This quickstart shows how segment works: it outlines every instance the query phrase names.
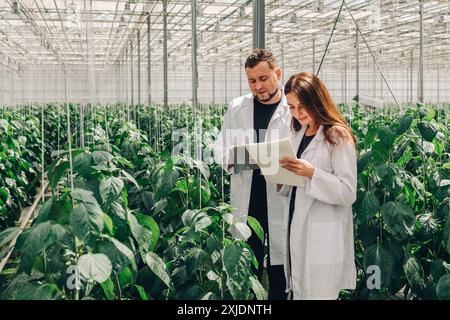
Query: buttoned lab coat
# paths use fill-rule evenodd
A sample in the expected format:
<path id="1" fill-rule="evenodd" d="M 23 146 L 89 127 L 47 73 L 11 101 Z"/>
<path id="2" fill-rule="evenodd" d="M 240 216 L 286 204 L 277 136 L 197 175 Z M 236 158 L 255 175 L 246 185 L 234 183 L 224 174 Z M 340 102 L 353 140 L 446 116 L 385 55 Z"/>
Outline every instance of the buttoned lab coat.
<path id="1" fill-rule="evenodd" d="M 356 153 L 353 141 L 342 141 L 339 145 L 332 145 L 325 141 L 322 125 L 313 139 L 300 157 L 313 164 L 315 170 L 312 179 L 307 178 L 303 187 L 297 187 L 294 211 L 291 224 L 290 236 L 286 243 L 286 252 L 290 252 L 291 264 L 288 263 L 290 257 L 286 256 L 284 265 L 286 278 L 287 288 L 293 295 L 293 299 L 301 300 L 308 299 L 320 300 L 337 299 L 340 289 L 354 289 L 356 285 L 356 270 L 355 265 L 352 205 L 356 199 L 357 178 Z M 305 125 L 300 131 L 292 134 L 291 141 L 293 147 L 296 151 L 306 130 Z M 292 190 L 292 186 L 284 186 L 278 192 L 288 197 L 288 203 Z M 285 210 L 283 230 L 288 230 L 289 207 Z"/>
<path id="2" fill-rule="evenodd" d="M 216 163 L 220 164 L 227 173 L 231 175 L 230 188 L 230 200 L 231 204 L 234 208 L 232 213 L 236 222 L 246 223 L 248 214 L 253 170 L 248 170 L 235 173 L 232 166 L 229 170 L 227 164 L 231 164 L 233 159 L 230 152 L 233 145 L 237 145 L 256 142 L 253 119 L 254 119 L 254 96 L 250 93 L 232 101 L 224 117 L 223 125 L 215 143 L 214 150 L 214 156 Z M 269 239 L 270 261 L 271 265 L 282 265 L 286 256 L 285 252 L 286 234 L 282 232 L 283 226 L 282 218 L 287 204 L 286 199 L 276 191 L 276 185 L 267 182 L 268 227 Z M 286 98 L 283 93 L 282 98 L 273 115 L 268 125 L 264 141 L 276 140 L 290 137 L 290 131 L 291 115 L 287 103 Z M 230 229 L 231 234 L 236 237 L 242 238 L 237 229 L 232 226 Z M 247 141 L 243 130 L 247 132 Z M 237 129 L 241 129 L 241 131 L 232 131 Z"/>

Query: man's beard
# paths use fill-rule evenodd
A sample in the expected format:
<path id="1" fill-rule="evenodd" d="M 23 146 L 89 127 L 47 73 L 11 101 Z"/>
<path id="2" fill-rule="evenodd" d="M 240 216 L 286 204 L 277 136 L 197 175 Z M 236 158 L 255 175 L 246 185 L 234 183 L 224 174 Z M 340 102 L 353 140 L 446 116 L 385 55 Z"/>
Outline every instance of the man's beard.
<path id="1" fill-rule="evenodd" d="M 278 87 L 275 92 L 271 94 L 268 95 L 270 96 L 266 99 L 259 99 L 256 95 L 255 98 L 261 102 L 264 102 L 262 103 L 270 101 L 277 93 L 278 93 L 279 89 Z"/>

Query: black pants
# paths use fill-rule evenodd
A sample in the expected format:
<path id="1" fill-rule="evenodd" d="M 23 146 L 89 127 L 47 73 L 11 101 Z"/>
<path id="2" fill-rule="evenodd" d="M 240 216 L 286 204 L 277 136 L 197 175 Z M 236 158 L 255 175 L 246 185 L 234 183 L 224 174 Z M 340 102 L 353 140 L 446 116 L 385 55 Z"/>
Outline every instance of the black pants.
<path id="1" fill-rule="evenodd" d="M 249 207 L 249 215 L 257 219 L 265 233 L 265 239 L 269 240 L 268 225 L 268 218 L 267 199 L 266 182 L 264 178 L 260 173 L 259 170 L 254 170 L 252 181 L 251 193 Z M 283 265 L 270 265 L 270 250 L 268 250 L 267 265 L 267 269 L 269 285 L 268 300 L 284 300 L 288 297 L 285 291 L 285 278 Z M 264 265 L 265 249 L 264 242 L 259 239 L 253 231 L 251 236 L 247 241 L 253 251 L 258 262 L 258 268 L 257 270 L 252 266 L 254 272 L 260 281 L 263 275 Z"/>
<path id="2" fill-rule="evenodd" d="M 267 270 L 269 286 L 268 299 L 271 300 L 287 300 L 287 295 L 285 292 L 286 284 L 284 270 L 283 265 L 270 265 L 270 252 L 268 252 L 267 263 Z M 257 271 L 252 264 L 253 271 L 260 281 L 262 280 L 264 267 L 264 263 L 265 249 L 263 244 L 259 238 L 253 233 L 251 237 L 247 241 L 253 251 L 258 262 L 258 267 Z"/>

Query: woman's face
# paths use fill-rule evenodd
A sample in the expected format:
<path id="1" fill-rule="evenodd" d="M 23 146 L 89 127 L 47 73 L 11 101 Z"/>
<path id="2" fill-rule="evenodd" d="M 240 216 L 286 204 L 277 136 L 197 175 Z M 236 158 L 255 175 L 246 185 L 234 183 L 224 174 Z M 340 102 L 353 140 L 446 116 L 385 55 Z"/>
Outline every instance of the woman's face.
<path id="1" fill-rule="evenodd" d="M 306 110 L 304 106 L 303 107 L 295 94 L 291 92 L 291 93 L 287 94 L 286 96 L 288 105 L 290 109 L 291 115 L 299 121 L 302 126 L 306 126 L 308 125 L 312 127 L 314 127 L 315 123 L 314 121 L 309 115 Z"/>

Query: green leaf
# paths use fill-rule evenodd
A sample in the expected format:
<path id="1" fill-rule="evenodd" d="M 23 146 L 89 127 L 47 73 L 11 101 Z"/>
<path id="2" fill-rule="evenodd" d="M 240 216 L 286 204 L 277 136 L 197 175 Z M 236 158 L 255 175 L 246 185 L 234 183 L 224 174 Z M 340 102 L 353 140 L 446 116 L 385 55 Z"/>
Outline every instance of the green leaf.
<path id="1" fill-rule="evenodd" d="M 234 243 L 233 243 L 225 247 L 223 255 L 223 263 L 227 278 L 226 284 L 233 298 L 237 300 L 246 298 L 250 289 L 251 284 L 249 270 L 251 270 L 249 263 L 249 261 L 245 256 L 244 249 Z"/>
<path id="2" fill-rule="evenodd" d="M 190 277 L 187 272 L 187 268 L 186 265 L 183 265 L 183 266 L 175 268 L 172 273 L 172 281 L 175 288 L 179 288 L 180 287 L 190 279 Z"/>
<path id="3" fill-rule="evenodd" d="M 251 287 L 252 289 L 255 294 L 257 300 L 267 300 L 268 294 L 267 292 L 258 280 L 253 276 L 250 277 Z"/>
<path id="4" fill-rule="evenodd" d="M 382 216 L 387 228 L 391 234 L 396 240 L 400 241 L 404 241 L 411 237 L 414 228 L 415 216 L 413 210 L 408 206 L 402 203 L 398 203 L 390 201 L 382 205 L 381 210 Z"/>
<path id="5" fill-rule="evenodd" d="M 441 259 L 436 259 L 438 260 L 433 260 L 430 266 L 430 273 L 435 283 L 436 282 L 442 277 L 442 276 L 446 274 L 445 268 L 444 265 L 444 261 Z"/>
<path id="6" fill-rule="evenodd" d="M 169 288 L 171 288 L 171 282 L 169 274 L 165 263 L 157 254 L 152 252 L 148 252 L 145 257 L 145 262 L 149 267 L 154 274 L 163 281 L 164 284 Z"/>
<path id="7" fill-rule="evenodd" d="M 248 216 L 247 219 L 248 224 L 255 233 L 262 243 L 264 243 L 264 231 L 261 226 L 258 220 L 255 218 L 251 216 Z"/>
<path id="8" fill-rule="evenodd" d="M 420 293 L 425 287 L 425 284 L 423 276 L 423 271 L 422 267 L 419 262 L 415 257 L 410 257 L 410 258 L 406 260 L 403 266 L 404 271 L 407 279 L 412 288 L 416 294 Z"/>
<path id="9" fill-rule="evenodd" d="M 111 205 L 109 209 L 109 212 L 119 218 L 123 220 L 125 220 L 126 219 L 125 214 L 125 210 L 122 204 L 118 201 L 114 201 Z"/>
<path id="10" fill-rule="evenodd" d="M 375 215 L 380 209 L 380 203 L 378 199 L 374 194 L 367 192 L 363 193 L 363 197 L 360 202 L 358 201 L 359 206 L 357 211 L 358 215 L 358 220 L 362 223 L 367 223 L 371 218 L 375 217 Z"/>
<path id="11" fill-rule="evenodd" d="M 417 124 L 417 127 L 423 139 L 427 141 L 431 142 L 436 135 L 438 131 L 438 125 L 434 123 L 426 121 L 422 121 Z"/>
<path id="12" fill-rule="evenodd" d="M 122 288 L 123 288 L 128 285 L 131 285 L 134 281 L 134 279 L 132 271 L 128 268 L 124 268 L 119 274 L 118 279 L 119 277 L 119 283 L 121 287 Z"/>
<path id="13" fill-rule="evenodd" d="M 390 285 L 395 267 L 395 258 L 391 252 L 383 247 L 378 243 L 367 247 L 364 251 L 363 264 L 364 270 L 368 270 L 368 266 L 377 266 L 380 268 L 381 284 L 383 287 L 387 287 Z"/>
<path id="14" fill-rule="evenodd" d="M 100 284 L 100 285 L 102 288 L 106 298 L 108 299 L 106 300 L 115 300 L 115 296 L 114 285 L 113 281 L 109 278 L 107 280 L 101 283 Z"/>
<path id="15" fill-rule="evenodd" d="M 442 242 L 444 247 L 447 251 L 448 254 L 450 254 L 450 214 L 449 212 L 446 221 L 446 223 L 443 229 L 442 238 Z"/>
<path id="16" fill-rule="evenodd" d="M 54 239 L 52 236 L 52 225 L 50 221 L 48 221 L 33 226 L 30 230 L 28 236 L 24 242 L 21 250 L 23 254 L 21 261 L 21 267 L 25 272 L 29 273 L 32 269 L 35 260 L 39 253 L 46 249 L 50 245 Z"/>
<path id="17" fill-rule="evenodd" d="M 146 209 L 150 212 L 155 204 L 154 199 L 154 194 L 153 192 L 145 191 L 143 192 L 142 193 L 142 200 Z"/>
<path id="18" fill-rule="evenodd" d="M 7 203 L 8 199 L 10 195 L 9 190 L 6 188 L 0 187 L 0 200 L 1 200 L 5 203 Z"/>
<path id="19" fill-rule="evenodd" d="M 64 195 L 58 200 L 57 198 L 53 197 L 47 200 L 41 208 L 37 217 L 35 221 L 38 223 L 44 222 L 50 220 L 57 222 L 64 225 L 69 223 L 70 216 L 72 212 L 72 201 L 68 196 Z"/>
<path id="20" fill-rule="evenodd" d="M 152 209 L 153 209 L 153 213 L 156 214 L 160 212 L 165 209 L 168 203 L 166 198 L 164 198 L 155 203 L 155 204 Z"/>
<path id="21" fill-rule="evenodd" d="M 134 238 L 137 242 L 139 247 L 139 253 L 140 251 L 143 257 L 148 251 L 151 251 L 152 243 L 152 234 L 151 230 L 141 225 L 133 214 L 129 213 L 128 216 L 128 223 L 132 234 Z"/>
<path id="22" fill-rule="evenodd" d="M 82 276 L 89 280 L 93 280 L 99 283 L 106 281 L 110 277 L 112 270 L 112 266 L 111 262 L 108 257 L 104 254 L 92 254 L 88 253 L 80 257 L 78 261 L 78 269 Z"/>
<path id="23" fill-rule="evenodd" d="M 450 182 L 450 180 L 441 180 L 440 186 L 439 187 L 435 195 L 438 199 L 444 200 L 446 198 L 450 198 L 450 184 L 447 182 Z"/>
<path id="24" fill-rule="evenodd" d="M 425 121 L 430 121 L 433 119 L 434 119 L 436 113 L 433 107 L 429 106 L 428 107 L 421 109 L 421 119 Z"/>
<path id="25" fill-rule="evenodd" d="M 136 217 L 140 225 L 144 226 L 146 229 L 150 230 L 152 235 L 151 240 L 150 251 L 154 251 L 158 242 L 160 234 L 160 229 L 158 223 L 150 216 L 142 214 L 138 212 L 137 211 L 136 216 Z"/>
<path id="26" fill-rule="evenodd" d="M 8 131 L 8 121 L 4 119 L 0 119 L 0 129 L 2 129 L 3 133 L 7 133 Z"/>
<path id="27" fill-rule="evenodd" d="M 177 290 L 176 297 L 176 299 L 187 300 L 199 300 L 203 298 L 207 293 L 203 288 L 196 284 L 195 284 L 191 286 L 186 286 L 181 289 Z"/>
<path id="28" fill-rule="evenodd" d="M 250 238 L 251 234 L 251 231 L 247 224 L 239 222 L 235 222 L 231 227 L 233 228 L 238 232 L 234 234 L 237 239 L 246 241 Z"/>
<path id="29" fill-rule="evenodd" d="M 112 219 L 105 213 L 104 212 L 103 217 L 104 225 L 106 228 L 109 234 L 109 235 L 114 236 L 114 232 L 113 223 Z"/>
<path id="30" fill-rule="evenodd" d="M 91 154 L 93 162 L 98 165 L 105 164 L 112 160 L 113 156 L 109 153 L 105 151 L 95 151 Z"/>
<path id="31" fill-rule="evenodd" d="M 400 125 L 398 129 L 397 130 L 397 135 L 400 135 L 406 132 L 410 127 L 412 123 L 413 119 L 413 117 L 409 115 L 403 115 L 400 119 L 399 121 Z"/>
<path id="32" fill-rule="evenodd" d="M 197 269 L 201 267 L 202 264 L 205 260 L 207 256 L 206 252 L 200 248 L 192 248 L 188 250 L 186 258 L 186 269 L 189 276 L 191 276 Z"/>
<path id="33" fill-rule="evenodd" d="M 79 154 L 74 157 L 73 162 L 73 170 L 81 175 L 82 177 L 87 178 L 91 175 L 92 167 L 91 169 L 92 163 L 92 156 L 89 154 L 84 152 Z"/>
<path id="34" fill-rule="evenodd" d="M 143 300 L 150 300 L 149 296 L 148 295 L 145 290 L 145 288 L 139 285 L 135 284 L 135 287 L 137 290 L 142 301 Z"/>
<path id="35" fill-rule="evenodd" d="M 20 231 L 21 230 L 17 227 L 13 227 L 6 229 L 1 232 L 0 233 L 0 248 L 5 245 L 9 243 Z"/>
<path id="36" fill-rule="evenodd" d="M 158 187 L 156 191 L 156 199 L 160 199 L 166 197 L 169 193 L 173 191 L 174 188 L 179 176 L 179 172 L 175 169 L 172 168 L 170 171 L 165 171 L 158 183 Z"/>
<path id="37" fill-rule="evenodd" d="M 188 194 L 188 186 L 186 180 L 181 180 L 177 181 L 175 190 L 179 191 L 185 194 Z"/>
<path id="38" fill-rule="evenodd" d="M 381 163 L 383 164 L 380 164 L 375 167 L 375 171 L 377 175 L 380 179 L 383 179 L 387 177 L 392 177 L 396 175 L 397 173 L 396 169 L 391 165 L 386 163 Z"/>
<path id="39" fill-rule="evenodd" d="M 134 177 L 124 170 L 121 171 L 125 178 L 135 185 L 138 190 L 140 190 L 140 187 L 138 183 L 135 179 Z"/>
<path id="40" fill-rule="evenodd" d="M 381 143 L 387 148 L 390 148 L 393 144 L 397 136 L 395 130 L 389 126 L 385 126 L 381 128 L 380 128 L 378 132 L 378 139 L 379 137 Z"/>
<path id="41" fill-rule="evenodd" d="M 436 291 L 437 297 L 441 300 L 450 300 L 450 274 L 446 274 L 440 278 L 436 287 Z"/>
<path id="42" fill-rule="evenodd" d="M 205 180 L 208 180 L 210 176 L 210 171 L 208 165 L 204 162 L 200 160 L 194 160 L 193 163 L 195 167 L 199 169 Z"/>
<path id="43" fill-rule="evenodd" d="M 58 293 L 58 287 L 54 284 L 44 284 L 28 283 L 23 286 L 21 286 L 17 292 L 17 300 L 51 300 L 55 299 Z"/>
<path id="44" fill-rule="evenodd" d="M 99 190 L 101 198 L 104 204 L 111 205 L 111 203 L 118 199 L 121 193 L 124 186 L 124 184 L 121 178 L 115 177 L 109 177 L 100 181 Z"/>
<path id="45" fill-rule="evenodd" d="M 128 260 L 130 262 L 131 266 L 134 271 L 137 271 L 136 260 L 135 262 L 135 257 L 132 250 L 127 246 L 118 240 L 114 238 L 111 238 L 110 240 L 119 252 L 125 256 Z"/>
<path id="46" fill-rule="evenodd" d="M 54 167 L 50 168 L 48 174 L 49 183 L 52 189 L 55 189 L 61 178 L 69 167 L 70 166 L 69 161 L 63 161 L 58 164 Z"/>
<path id="47" fill-rule="evenodd" d="M 416 219 L 420 226 L 420 229 L 424 232 L 431 237 L 433 237 L 435 233 L 438 229 L 438 221 L 436 221 L 431 213 L 424 213 L 426 214 L 421 214 L 416 216 Z"/>
<path id="48" fill-rule="evenodd" d="M 93 241 L 98 234 L 103 231 L 104 222 L 103 221 L 103 212 L 95 199 L 92 195 L 92 192 L 81 189 L 75 189 L 72 193 L 72 198 L 77 202 L 70 217 L 70 221 L 74 234 L 81 240 Z"/>
<path id="49" fill-rule="evenodd" d="M 187 210 L 183 213 L 182 217 L 183 225 L 188 226 L 194 228 L 195 232 L 199 231 L 209 226 L 212 222 L 211 218 L 204 211 L 200 210 Z"/>

